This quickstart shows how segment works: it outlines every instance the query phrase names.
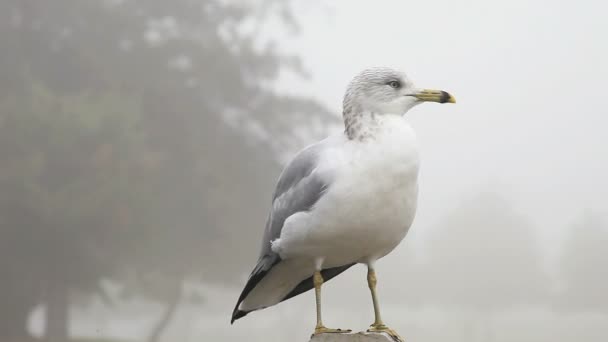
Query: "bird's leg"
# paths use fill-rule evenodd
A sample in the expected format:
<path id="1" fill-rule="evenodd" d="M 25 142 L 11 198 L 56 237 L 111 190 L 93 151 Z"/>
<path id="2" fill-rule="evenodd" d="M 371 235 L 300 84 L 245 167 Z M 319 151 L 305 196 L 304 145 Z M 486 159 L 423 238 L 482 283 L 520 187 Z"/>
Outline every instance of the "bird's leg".
<path id="1" fill-rule="evenodd" d="M 317 270 L 313 276 L 313 282 L 315 290 L 316 306 L 317 321 L 315 329 L 314 334 L 329 333 L 346 333 L 352 330 L 332 329 L 328 328 L 324 326 L 322 322 L 321 307 L 321 287 L 323 283 L 323 278 L 321 272 Z"/>
<path id="2" fill-rule="evenodd" d="M 374 322 L 367 331 L 370 332 L 384 332 L 390 335 L 394 339 L 399 342 L 403 342 L 405 340 L 397 334 L 394 330 L 386 326 L 382 321 L 377 297 L 376 288 L 377 280 L 376 275 L 374 269 L 368 266 L 368 273 L 367 275 L 368 285 L 370 289 L 373 303 L 375 318 Z"/>

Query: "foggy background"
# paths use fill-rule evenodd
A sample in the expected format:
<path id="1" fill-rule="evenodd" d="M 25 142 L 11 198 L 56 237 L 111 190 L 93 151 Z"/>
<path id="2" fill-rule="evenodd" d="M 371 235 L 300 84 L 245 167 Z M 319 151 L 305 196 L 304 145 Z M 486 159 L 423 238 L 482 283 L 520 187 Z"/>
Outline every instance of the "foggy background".
<path id="1" fill-rule="evenodd" d="M 347 82 L 365 66 L 387 65 L 405 70 L 417 86 L 447 90 L 457 98 L 457 105 L 423 104 L 406 115 L 418 134 L 422 152 L 419 212 L 409 235 L 395 251 L 378 263 L 378 290 L 385 321 L 410 341 L 606 341 L 608 337 L 608 179 L 606 86 L 608 62 L 606 7 L 601 1 L 357 1 L 101 0 L 0 0 L 0 341 L 150 341 L 306 341 L 315 326 L 314 298 L 312 291 L 229 325 L 230 313 L 256 258 L 274 184 L 282 166 L 297 149 L 341 129 L 341 101 Z M 374 320 L 363 267 L 355 267 L 324 286 L 324 317 L 328 326 L 364 330 Z"/>

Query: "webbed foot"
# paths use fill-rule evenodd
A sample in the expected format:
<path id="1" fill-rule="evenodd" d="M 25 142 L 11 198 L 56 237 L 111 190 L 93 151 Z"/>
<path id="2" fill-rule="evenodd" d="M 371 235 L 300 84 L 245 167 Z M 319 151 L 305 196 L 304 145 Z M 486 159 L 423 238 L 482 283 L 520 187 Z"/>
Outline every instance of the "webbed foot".
<path id="1" fill-rule="evenodd" d="M 395 331 L 387 326 L 383 324 L 379 324 L 373 323 L 367 331 L 368 332 L 382 332 L 386 333 L 392 337 L 396 342 L 405 342 L 405 340 Z"/>

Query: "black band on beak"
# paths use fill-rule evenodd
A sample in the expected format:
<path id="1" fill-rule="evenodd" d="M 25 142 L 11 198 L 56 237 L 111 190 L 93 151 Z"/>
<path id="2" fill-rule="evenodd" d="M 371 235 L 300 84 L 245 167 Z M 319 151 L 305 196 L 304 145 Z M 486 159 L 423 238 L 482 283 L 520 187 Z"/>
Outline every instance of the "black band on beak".
<path id="1" fill-rule="evenodd" d="M 448 93 L 444 91 L 441 91 L 440 99 L 439 102 L 441 103 L 445 103 L 449 101 L 451 97 L 452 96 Z"/>

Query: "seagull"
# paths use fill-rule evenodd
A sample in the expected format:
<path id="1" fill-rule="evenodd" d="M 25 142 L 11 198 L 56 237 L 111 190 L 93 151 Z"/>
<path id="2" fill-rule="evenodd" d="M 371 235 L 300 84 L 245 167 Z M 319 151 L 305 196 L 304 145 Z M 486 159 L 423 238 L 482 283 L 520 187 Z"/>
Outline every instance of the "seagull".
<path id="1" fill-rule="evenodd" d="M 406 235 L 414 219 L 418 192 L 419 153 L 414 131 L 404 118 L 404 113 L 422 102 L 454 103 L 456 99 L 444 91 L 415 88 L 404 72 L 386 67 L 377 67 L 364 70 L 352 79 L 344 96 L 343 107 L 344 131 L 309 146 L 298 152 L 281 173 L 272 198 L 272 204 L 265 228 L 259 258 L 249 277 L 232 313 L 231 323 L 251 312 L 272 306 L 314 288 L 316 304 L 316 326 L 313 334 L 351 332 L 347 330 L 326 328 L 322 321 L 321 308 L 321 285 L 359 262 L 368 266 L 367 279 L 372 299 L 375 319 L 368 332 L 385 332 L 398 340 L 402 340 L 395 331 L 385 325 L 381 317 L 376 288 L 375 263 L 394 249 Z"/>

